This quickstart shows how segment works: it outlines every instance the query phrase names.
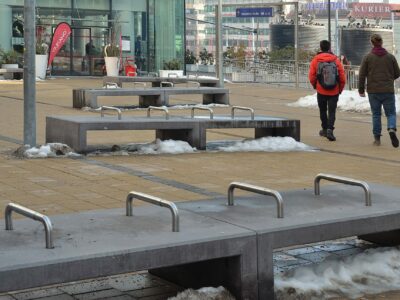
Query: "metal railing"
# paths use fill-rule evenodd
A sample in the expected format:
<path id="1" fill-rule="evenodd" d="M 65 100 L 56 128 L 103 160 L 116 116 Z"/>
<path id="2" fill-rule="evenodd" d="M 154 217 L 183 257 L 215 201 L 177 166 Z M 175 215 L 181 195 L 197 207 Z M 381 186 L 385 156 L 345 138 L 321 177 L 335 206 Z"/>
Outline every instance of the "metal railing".
<path id="1" fill-rule="evenodd" d="M 169 112 L 167 108 L 165 107 L 161 107 L 149 106 L 147 109 L 147 117 L 150 117 L 151 116 L 150 113 L 152 110 L 156 110 L 163 111 L 165 112 L 165 116 L 168 121 L 169 117 Z"/>
<path id="2" fill-rule="evenodd" d="M 281 194 L 277 191 L 261 187 L 239 182 L 233 182 L 229 184 L 228 193 L 228 205 L 233 207 L 234 203 L 234 189 L 238 188 L 239 189 L 265 195 L 271 196 L 275 198 L 277 205 L 277 217 L 279 218 L 283 218 L 284 216 L 283 205 L 283 200 Z"/>
<path id="3" fill-rule="evenodd" d="M 133 199 L 137 199 L 145 202 L 163 207 L 169 208 L 172 214 L 172 231 L 175 232 L 179 232 L 179 215 L 178 210 L 175 204 L 172 202 L 156 197 L 146 194 L 134 191 L 131 191 L 128 195 L 126 201 L 126 216 L 132 216 L 132 205 Z"/>
<path id="4" fill-rule="evenodd" d="M 110 110 L 117 111 L 118 115 L 118 120 L 121 120 L 122 116 L 121 109 L 115 107 L 107 106 L 103 106 L 100 108 L 101 116 L 102 117 L 104 117 L 104 111 L 106 110 Z"/>
<path id="5" fill-rule="evenodd" d="M 212 109 L 208 107 L 202 107 L 196 106 L 191 108 L 191 118 L 194 118 L 194 112 L 196 109 L 199 110 L 204 110 L 209 111 L 210 115 L 210 119 L 213 119 L 214 113 Z"/>
<path id="6" fill-rule="evenodd" d="M 251 116 L 251 120 L 254 120 L 254 109 L 248 107 L 236 106 L 232 106 L 231 109 L 231 117 L 233 120 L 235 116 L 234 111 L 237 110 L 243 110 L 250 111 Z"/>
<path id="7" fill-rule="evenodd" d="M 371 192 L 369 186 L 366 182 L 349 178 L 334 175 L 330 174 L 326 174 L 320 173 L 321 174 L 317 174 L 314 180 L 314 191 L 315 195 L 320 195 L 320 180 L 323 179 L 330 181 L 346 184 L 348 185 L 359 186 L 363 188 L 365 193 L 365 205 L 367 206 L 371 206 Z"/>
<path id="8" fill-rule="evenodd" d="M 5 230 L 13 230 L 12 216 L 12 212 L 20 214 L 24 216 L 32 219 L 36 221 L 40 221 L 44 226 L 45 230 L 46 246 L 47 249 L 51 249 L 54 248 L 52 234 L 52 225 L 51 221 L 47 216 L 25 207 L 14 203 L 9 203 L 5 209 Z"/>
<path id="9" fill-rule="evenodd" d="M 296 65 L 294 61 L 280 61 L 268 62 L 265 60 L 244 59 L 246 60 L 224 60 L 224 75 L 225 79 L 235 82 L 253 82 L 289 86 L 295 87 L 296 83 L 296 74 L 298 71 L 298 81 L 299 87 L 310 89 L 314 89 L 309 82 L 308 76 L 310 64 L 309 62 L 299 62 L 296 69 Z M 346 81 L 345 89 L 352 90 L 358 88 L 358 78 L 359 66 L 345 65 Z M 196 71 L 193 75 L 207 75 L 216 76 L 214 71 L 208 73 Z"/>

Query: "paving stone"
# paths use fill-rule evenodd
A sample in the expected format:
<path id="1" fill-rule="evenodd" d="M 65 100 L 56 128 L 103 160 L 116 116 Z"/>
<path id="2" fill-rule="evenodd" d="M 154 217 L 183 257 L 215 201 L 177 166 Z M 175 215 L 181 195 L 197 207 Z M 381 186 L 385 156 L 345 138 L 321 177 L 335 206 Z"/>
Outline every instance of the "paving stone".
<path id="1" fill-rule="evenodd" d="M 168 286 L 160 286 L 158 287 L 154 287 L 137 290 L 128 292 L 126 293 L 133 296 L 133 297 L 141 299 L 141 298 L 146 297 L 155 296 L 164 295 L 168 293 L 176 293 L 176 289 L 172 287 Z"/>
<path id="2" fill-rule="evenodd" d="M 42 298 L 36 298 L 39 300 L 73 300 L 77 299 L 72 296 L 67 294 L 62 294 L 60 295 L 51 296 Z"/>
<path id="3" fill-rule="evenodd" d="M 87 293 L 81 294 L 76 294 L 74 295 L 75 299 L 82 300 L 87 300 L 104 299 L 108 299 L 112 297 L 124 295 L 122 294 L 124 293 L 115 289 L 107 289 L 109 290 L 104 290 Z"/>
<path id="4" fill-rule="evenodd" d="M 330 256 L 337 256 L 333 253 L 322 251 L 317 251 L 319 252 L 308 253 L 299 255 L 298 257 L 304 260 L 310 261 L 310 262 L 314 263 L 318 263 L 323 261 Z"/>
<path id="5" fill-rule="evenodd" d="M 107 290 L 113 288 L 109 285 L 107 280 L 102 278 L 101 280 L 97 280 L 80 282 L 60 286 L 59 289 L 66 293 L 71 295 L 87 293 L 96 291 Z"/>
<path id="6" fill-rule="evenodd" d="M 333 251 L 345 250 L 346 249 L 354 248 L 355 246 L 350 244 L 342 243 L 326 243 L 328 244 L 324 244 L 313 246 L 313 247 L 318 249 L 321 250 L 330 252 Z"/>
<path id="7" fill-rule="evenodd" d="M 303 254 L 312 253 L 320 251 L 321 250 L 314 248 L 316 247 L 308 246 L 310 247 L 305 247 L 292 249 L 283 251 L 286 254 L 290 255 L 295 256 Z"/>
<path id="8" fill-rule="evenodd" d="M 19 300 L 34 299 L 48 297 L 59 295 L 63 294 L 63 291 L 62 291 L 57 288 L 43 288 L 45 289 L 40 289 L 32 290 L 24 292 L 20 292 L 12 293 L 13 297 L 14 297 Z"/>
<path id="9" fill-rule="evenodd" d="M 359 248 L 349 248 L 351 249 L 347 249 L 336 251 L 335 250 L 334 254 L 339 256 L 342 257 L 347 257 L 353 255 L 355 255 L 361 253 L 365 251 L 365 249 Z"/>
<path id="10" fill-rule="evenodd" d="M 134 296 L 126 295 L 119 295 L 121 296 L 111 297 L 107 299 L 114 300 L 137 300 L 137 298 L 132 297 Z"/>
<path id="11" fill-rule="evenodd" d="M 112 287 L 118 290 L 123 291 L 135 290 L 140 289 L 163 285 L 166 284 L 159 281 L 153 276 L 148 276 L 140 274 L 134 274 L 125 274 L 121 276 L 116 277 L 112 277 L 108 279 L 108 284 Z"/>

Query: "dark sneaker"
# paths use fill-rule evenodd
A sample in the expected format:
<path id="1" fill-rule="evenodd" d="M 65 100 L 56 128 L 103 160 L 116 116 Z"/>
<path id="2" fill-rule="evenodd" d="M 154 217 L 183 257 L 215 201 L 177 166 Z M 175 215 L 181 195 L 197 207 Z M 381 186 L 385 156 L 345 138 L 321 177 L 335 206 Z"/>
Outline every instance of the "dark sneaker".
<path id="1" fill-rule="evenodd" d="M 329 141 L 336 141 L 336 137 L 334 136 L 333 131 L 332 129 L 328 129 L 327 131 L 327 135 L 326 136 Z"/>
<path id="2" fill-rule="evenodd" d="M 380 135 L 374 135 L 374 140 L 373 145 L 378 146 L 382 145 L 381 144 L 380 137 Z"/>
<path id="3" fill-rule="evenodd" d="M 390 129 L 388 130 L 389 132 L 390 137 L 393 147 L 397 148 L 398 146 L 399 148 L 399 141 L 396 135 L 396 133 L 395 129 Z"/>
<path id="4" fill-rule="evenodd" d="M 326 137 L 327 135 L 327 130 L 326 129 L 322 129 L 319 131 L 319 135 L 322 137 Z"/>

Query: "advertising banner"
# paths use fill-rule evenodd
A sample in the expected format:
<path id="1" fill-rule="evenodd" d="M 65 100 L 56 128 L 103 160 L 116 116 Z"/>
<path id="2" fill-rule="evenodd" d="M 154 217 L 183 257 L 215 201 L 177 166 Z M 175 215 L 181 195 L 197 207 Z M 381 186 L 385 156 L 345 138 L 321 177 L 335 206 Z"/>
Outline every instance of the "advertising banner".
<path id="1" fill-rule="evenodd" d="M 69 24 L 65 22 L 63 22 L 58 24 L 54 31 L 51 43 L 49 54 L 48 66 L 50 66 L 54 58 L 58 53 L 69 37 L 71 33 L 71 28 Z"/>
<path id="2" fill-rule="evenodd" d="M 386 19 L 390 19 L 392 10 L 400 9 L 400 5 L 384 3 L 353 3 L 351 7 L 352 7 L 351 15 L 354 17 L 360 17 L 358 18 L 364 17 L 373 18 L 380 17 Z"/>

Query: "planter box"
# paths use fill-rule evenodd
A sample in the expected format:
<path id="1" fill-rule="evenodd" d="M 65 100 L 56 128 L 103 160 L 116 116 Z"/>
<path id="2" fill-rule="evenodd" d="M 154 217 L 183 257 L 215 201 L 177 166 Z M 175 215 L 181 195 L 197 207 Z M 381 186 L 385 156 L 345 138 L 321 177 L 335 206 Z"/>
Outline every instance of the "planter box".
<path id="1" fill-rule="evenodd" d="M 44 80 L 46 76 L 47 66 L 48 59 L 48 55 L 46 54 L 42 55 L 40 54 L 36 54 L 35 58 L 36 70 L 36 78 L 42 79 Z"/>

